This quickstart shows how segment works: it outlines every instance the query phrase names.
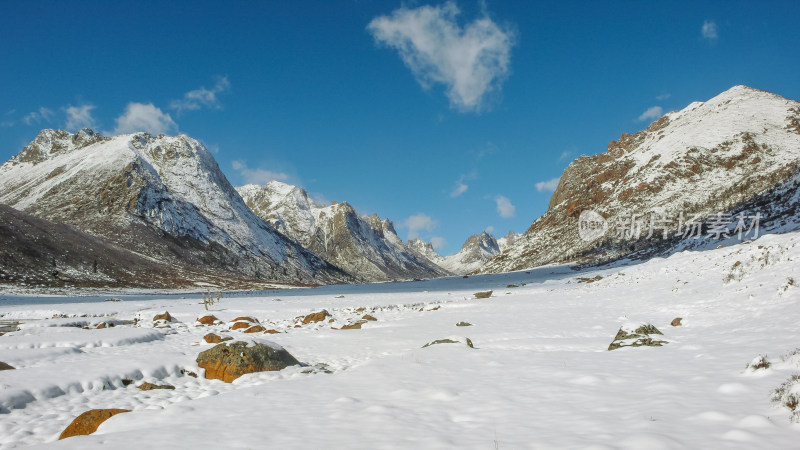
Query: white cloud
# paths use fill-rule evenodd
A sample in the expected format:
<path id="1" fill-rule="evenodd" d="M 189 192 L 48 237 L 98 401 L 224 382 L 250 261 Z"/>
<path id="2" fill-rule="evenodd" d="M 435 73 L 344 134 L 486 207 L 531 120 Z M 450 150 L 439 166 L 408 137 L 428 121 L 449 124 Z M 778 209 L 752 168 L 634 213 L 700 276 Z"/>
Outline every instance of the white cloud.
<path id="1" fill-rule="evenodd" d="M 554 192 L 557 187 L 561 177 L 557 177 L 546 181 L 536 182 L 535 186 L 538 192 Z"/>
<path id="2" fill-rule="evenodd" d="M 83 104 L 85 105 L 73 106 L 69 106 L 65 108 L 66 120 L 65 128 L 68 130 L 75 131 L 84 128 L 95 128 L 95 120 L 92 116 L 91 112 L 96 106 L 89 104 Z"/>
<path id="3" fill-rule="evenodd" d="M 713 21 L 706 20 L 703 24 L 701 29 L 702 37 L 712 41 L 718 39 L 718 32 L 716 23 Z"/>
<path id="4" fill-rule="evenodd" d="M 662 101 L 670 98 L 671 96 L 671 94 L 669 93 L 666 93 L 656 96 L 656 100 Z"/>
<path id="5" fill-rule="evenodd" d="M 132 102 L 128 104 L 124 113 L 116 119 L 116 127 L 112 134 L 117 135 L 138 132 L 148 132 L 155 135 L 177 131 L 177 125 L 168 113 L 164 113 L 160 108 L 156 107 L 151 103 L 145 104 Z"/>
<path id="6" fill-rule="evenodd" d="M 426 89 L 435 83 L 444 84 L 452 107 L 462 111 L 481 111 L 487 93 L 500 90 L 500 85 L 508 74 L 510 63 L 510 51 L 514 43 L 514 32 L 499 26 L 486 15 L 462 27 L 455 21 L 460 11 L 454 2 L 448 2 L 440 6 L 423 6 L 411 9 L 404 7 L 396 10 L 389 16 L 381 16 L 372 20 L 367 27 L 377 41 L 396 49 L 419 83 Z"/>
<path id="7" fill-rule="evenodd" d="M 497 206 L 497 210 L 500 216 L 504 218 L 509 218 L 515 216 L 515 207 L 507 197 L 500 195 L 495 196 L 495 201 Z"/>
<path id="8" fill-rule="evenodd" d="M 564 150 L 560 155 L 558 159 L 558 162 L 561 162 L 569 158 L 572 152 Z"/>
<path id="9" fill-rule="evenodd" d="M 433 248 L 438 250 L 439 249 L 443 248 L 446 244 L 446 240 L 442 237 L 438 236 L 433 236 L 430 241 Z"/>
<path id="10" fill-rule="evenodd" d="M 489 226 L 487 226 L 484 231 L 485 231 L 490 234 L 494 232 L 495 228 L 491 225 Z"/>
<path id="11" fill-rule="evenodd" d="M 663 115 L 663 111 L 662 107 L 658 106 L 654 106 L 649 108 L 638 117 L 638 121 L 642 121 L 655 119 L 659 118 Z"/>
<path id="12" fill-rule="evenodd" d="M 37 111 L 32 112 L 23 117 L 22 121 L 27 125 L 37 124 L 43 121 L 49 121 L 53 115 L 53 111 L 48 108 L 44 107 L 40 107 Z"/>
<path id="13" fill-rule="evenodd" d="M 170 102 L 170 108 L 180 111 L 187 110 L 197 110 L 204 107 L 218 109 L 220 106 L 217 94 L 227 91 L 230 87 L 230 83 L 226 77 L 220 77 L 212 89 L 206 89 L 205 87 L 187 92 L 182 99 Z"/>
<path id="14" fill-rule="evenodd" d="M 290 178 L 286 173 L 273 171 L 257 168 L 248 168 L 245 162 L 238 160 L 232 162 L 232 168 L 240 173 L 246 184 L 251 184 L 264 185 L 271 181 L 286 181 Z"/>
<path id="15" fill-rule="evenodd" d="M 419 213 L 409 217 L 403 221 L 401 225 L 409 230 L 407 239 L 413 239 L 419 236 L 419 231 L 425 230 L 429 232 L 433 230 L 437 224 L 437 222 L 429 216 L 423 213 Z"/>

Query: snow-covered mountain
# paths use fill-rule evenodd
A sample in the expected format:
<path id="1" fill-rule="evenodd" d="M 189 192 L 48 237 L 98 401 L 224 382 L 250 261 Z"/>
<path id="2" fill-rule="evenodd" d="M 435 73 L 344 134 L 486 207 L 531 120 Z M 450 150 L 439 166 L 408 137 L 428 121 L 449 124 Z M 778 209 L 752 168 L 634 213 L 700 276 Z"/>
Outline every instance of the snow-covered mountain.
<path id="1" fill-rule="evenodd" d="M 513 231 L 509 231 L 507 235 L 497 240 L 498 246 L 501 252 L 512 246 L 522 235 L 522 234 L 517 233 Z"/>
<path id="2" fill-rule="evenodd" d="M 461 275 L 470 274 L 482 268 L 484 264 L 494 256 L 500 252 L 500 248 L 496 239 L 490 234 L 485 231 L 478 235 L 471 235 L 465 242 L 459 252 L 453 255 L 446 256 L 440 265 L 451 272 Z"/>
<path id="3" fill-rule="evenodd" d="M 397 235 L 392 222 L 387 219 L 381 219 L 376 215 L 360 217 L 353 207 L 346 202 L 332 204 L 327 206 L 316 204 L 304 189 L 277 181 L 273 181 L 263 186 L 247 185 L 236 189 L 254 213 L 283 233 L 297 241 L 307 249 L 363 281 L 381 281 L 397 279 L 428 278 L 447 275 L 447 272 L 428 260 L 411 251 Z"/>
<path id="4" fill-rule="evenodd" d="M 185 135 L 172 137 L 139 133 L 106 138 L 85 128 L 74 134 L 61 130 L 44 130 L 23 150 L 0 167 L 0 202 L 43 219 L 71 225 L 121 248 L 130 250 L 161 263 L 181 281 L 187 273 L 225 274 L 241 279 L 314 284 L 348 280 L 345 274 L 281 234 L 254 214 L 245 204 L 222 173 L 213 157 L 201 143 Z"/>
<path id="5" fill-rule="evenodd" d="M 407 246 L 410 250 L 432 262 L 437 265 L 441 265 L 445 258 L 439 254 L 433 247 L 432 243 L 424 241 L 420 238 L 413 238 L 408 241 Z"/>
<path id="6" fill-rule="evenodd" d="M 482 271 L 497 272 L 521 269 L 558 261 L 600 261 L 673 243 L 685 237 L 689 222 L 705 222 L 702 234 L 725 221 L 731 231 L 738 225 L 738 219 L 720 213 L 733 212 L 736 208 L 795 176 L 800 168 L 800 103 L 771 93 L 742 86 L 736 86 L 705 102 L 696 102 L 679 111 L 670 112 L 635 134 L 623 134 L 618 141 L 611 141 L 606 152 L 577 159 L 567 167 L 551 199 L 548 211 L 534 223 L 518 241 L 487 264 Z M 780 195 L 761 199 L 762 225 L 773 220 L 765 214 L 785 216 Z M 579 229 L 582 223 L 584 227 L 598 227 L 599 232 L 581 236 Z M 757 210 L 752 210 L 744 225 L 752 227 Z"/>

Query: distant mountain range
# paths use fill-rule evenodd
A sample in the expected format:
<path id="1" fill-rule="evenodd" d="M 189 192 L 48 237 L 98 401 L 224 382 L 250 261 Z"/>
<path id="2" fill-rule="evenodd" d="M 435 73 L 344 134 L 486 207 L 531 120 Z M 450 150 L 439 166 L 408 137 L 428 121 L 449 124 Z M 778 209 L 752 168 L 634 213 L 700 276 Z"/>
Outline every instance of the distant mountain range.
<path id="1" fill-rule="evenodd" d="M 597 263 L 627 257 L 643 258 L 710 244 L 708 234 L 724 222 L 732 230 L 739 219 L 751 226 L 757 219 L 764 233 L 800 229 L 800 103 L 744 86 L 737 86 L 707 101 L 694 103 L 679 111 L 668 113 L 640 132 L 611 141 L 605 152 L 576 159 L 564 171 L 547 211 L 522 235 L 511 232 L 499 240 L 486 232 L 470 236 L 456 255 L 440 256 L 430 243 L 418 239 L 402 242 L 389 219 L 361 215 L 347 202 L 317 205 L 304 189 L 279 182 L 233 188 L 203 144 L 185 135 L 173 137 L 138 133 L 107 138 L 85 128 L 74 134 L 61 130 L 44 130 L 23 150 L 0 167 L 0 283 L 42 287 L 91 287 L 238 288 L 401 280 L 517 270 L 558 262 Z M 694 222 L 704 223 L 697 238 L 681 232 Z"/>

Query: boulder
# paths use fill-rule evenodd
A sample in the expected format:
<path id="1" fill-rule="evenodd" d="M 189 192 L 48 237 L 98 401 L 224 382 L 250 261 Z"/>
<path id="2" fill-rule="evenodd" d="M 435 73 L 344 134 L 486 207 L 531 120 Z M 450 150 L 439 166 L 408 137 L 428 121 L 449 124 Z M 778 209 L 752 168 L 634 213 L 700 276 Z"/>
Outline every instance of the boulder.
<path id="1" fill-rule="evenodd" d="M 152 383 L 146 382 L 145 382 L 140 385 L 136 387 L 143 391 L 157 390 L 164 389 L 173 390 L 176 388 L 173 386 L 168 384 L 158 385 Z"/>
<path id="2" fill-rule="evenodd" d="M 462 327 L 467 326 L 472 326 L 472 324 L 467 322 L 461 321 L 456 324 L 456 326 Z"/>
<path id="3" fill-rule="evenodd" d="M 673 319 L 670 324 L 672 326 L 682 326 L 682 322 L 681 324 L 682 318 L 678 317 L 674 319 Z"/>
<path id="4" fill-rule="evenodd" d="M 274 329 L 268 329 L 263 332 L 266 334 L 277 334 L 281 333 L 281 332 Z"/>
<path id="5" fill-rule="evenodd" d="M 205 335 L 203 339 L 208 343 L 216 344 L 217 343 L 223 342 L 228 340 L 232 340 L 233 338 L 229 336 L 223 337 L 220 336 L 214 333 L 209 333 Z"/>
<path id="6" fill-rule="evenodd" d="M 256 333 L 263 332 L 266 330 L 263 326 L 259 325 L 253 325 L 245 330 L 244 333 Z"/>
<path id="7" fill-rule="evenodd" d="M 326 310 L 322 310 L 322 311 L 310 314 L 304 317 L 302 321 L 303 324 L 313 323 L 320 322 L 331 316 Z"/>
<path id="8" fill-rule="evenodd" d="M 197 322 L 203 325 L 213 325 L 221 322 L 216 316 L 212 315 L 206 315 L 197 319 Z"/>
<path id="9" fill-rule="evenodd" d="M 6 363 L 2 362 L 0 362 L 0 371 L 5 370 L 11 370 L 15 369 L 14 367 Z"/>
<path id="10" fill-rule="evenodd" d="M 491 290 L 487 291 L 483 291 L 474 293 L 474 298 L 479 299 L 490 298 L 493 292 L 494 291 Z"/>
<path id="11" fill-rule="evenodd" d="M 371 315 L 365 314 L 362 318 L 363 320 L 370 321 L 377 321 L 377 319 Z"/>
<path id="12" fill-rule="evenodd" d="M 366 320 L 360 320 L 356 322 L 351 324 L 344 325 L 340 328 L 343 330 L 357 329 L 361 329 L 363 324 L 366 323 Z"/>
<path id="13" fill-rule="evenodd" d="M 121 413 L 130 412 L 130 410 L 124 409 L 94 409 L 85 412 L 78 416 L 59 436 L 59 440 L 78 435 L 88 435 L 94 433 L 100 425 L 114 415 Z"/>
<path id="14" fill-rule="evenodd" d="M 279 345 L 266 341 L 237 341 L 226 343 L 221 343 L 210 349 L 204 351 L 199 354 L 196 361 L 201 368 L 205 369 L 205 379 L 218 379 L 229 383 L 243 375 L 249 373 L 280 370 L 288 366 L 300 364 L 295 358 Z"/>
<path id="15" fill-rule="evenodd" d="M 666 341 L 653 339 L 650 335 L 664 335 L 656 327 L 647 323 L 632 325 L 623 325 L 619 330 L 614 339 L 608 348 L 609 351 L 624 347 L 629 347 L 650 346 L 659 347 L 669 342 Z"/>
<path id="16" fill-rule="evenodd" d="M 158 314 L 153 317 L 153 322 L 157 322 L 158 321 L 163 320 L 167 322 L 171 322 L 173 321 L 173 317 L 169 314 L 170 313 L 166 311 L 163 313 Z"/>
<path id="17" fill-rule="evenodd" d="M 249 328 L 254 325 L 253 323 L 244 321 L 237 321 L 232 324 L 231 327 L 232 330 L 242 329 L 246 329 Z"/>

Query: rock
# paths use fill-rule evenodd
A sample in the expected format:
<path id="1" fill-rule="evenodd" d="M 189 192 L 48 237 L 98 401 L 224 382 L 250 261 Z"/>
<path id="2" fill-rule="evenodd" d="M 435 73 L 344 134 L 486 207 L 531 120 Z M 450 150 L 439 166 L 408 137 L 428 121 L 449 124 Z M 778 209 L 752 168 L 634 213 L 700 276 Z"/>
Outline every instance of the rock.
<path id="1" fill-rule="evenodd" d="M 173 321 L 173 317 L 168 313 L 170 312 L 165 311 L 164 313 L 158 314 L 154 316 L 153 321 L 154 322 L 161 320 L 163 320 L 167 322 L 171 322 Z"/>
<path id="2" fill-rule="evenodd" d="M 434 345 L 441 344 L 453 344 L 464 343 L 470 348 L 474 348 L 472 341 L 468 338 L 465 338 L 465 342 L 447 338 L 449 339 L 441 339 L 430 342 L 421 347 L 424 348 Z"/>
<path id="3" fill-rule="evenodd" d="M 248 328 L 243 332 L 246 333 L 254 333 L 263 332 L 266 330 L 263 326 L 259 325 L 255 325 Z"/>
<path id="4" fill-rule="evenodd" d="M 360 307 L 355 311 L 358 313 L 364 312 L 365 310 L 365 308 L 364 307 Z"/>
<path id="5" fill-rule="evenodd" d="M 510 288 L 516 288 L 519 286 L 514 284 L 513 284 L 509 284 L 505 287 Z"/>
<path id="6" fill-rule="evenodd" d="M 122 300 L 118 298 L 107 298 L 109 299 L 105 299 L 104 302 L 121 302 Z"/>
<path id="7" fill-rule="evenodd" d="M 130 412 L 130 410 L 124 409 L 93 409 L 83 413 L 73 420 L 71 424 L 60 434 L 59 440 L 78 435 L 88 435 L 94 433 L 100 425 L 114 415 L 121 413 Z"/>
<path id="8" fill-rule="evenodd" d="M 493 292 L 494 291 L 491 290 L 487 291 L 483 291 L 474 293 L 475 298 L 478 299 L 490 298 Z"/>
<path id="9" fill-rule="evenodd" d="M 185 369 L 181 369 L 180 373 L 194 378 L 198 378 L 198 376 L 195 372 L 186 370 Z"/>
<path id="10" fill-rule="evenodd" d="M 200 367 L 205 369 L 205 379 L 218 379 L 229 383 L 245 374 L 266 371 L 276 371 L 292 365 L 299 365 L 298 361 L 284 349 L 276 344 L 265 342 L 251 342 L 236 341 L 228 343 L 221 343 L 210 349 L 204 351 L 199 354 L 196 361 Z"/>
<path id="11" fill-rule="evenodd" d="M 244 321 L 237 321 L 239 322 L 234 322 L 232 326 L 231 327 L 232 330 L 242 329 L 242 328 L 246 329 L 251 327 L 252 325 L 253 327 L 253 323 Z"/>
<path id="12" fill-rule="evenodd" d="M 174 386 L 167 384 L 161 385 L 157 385 L 152 383 L 146 382 L 145 382 L 140 385 L 136 387 L 143 391 L 157 390 L 162 389 L 174 390 L 175 388 Z"/>
<path id="13" fill-rule="evenodd" d="M 222 342 L 229 340 L 230 340 L 234 339 L 230 336 L 222 337 L 214 333 L 207 333 L 203 338 L 207 343 L 211 343 L 214 344 Z"/>
<path id="14" fill-rule="evenodd" d="M 640 325 L 634 329 L 630 326 L 624 326 L 620 328 L 614 339 L 608 348 L 609 351 L 624 347 L 654 346 L 659 347 L 669 342 L 660 340 L 655 340 L 649 335 L 664 335 L 657 328 L 650 324 L 645 323 Z"/>
<path id="15" fill-rule="evenodd" d="M 356 322 L 351 324 L 345 325 L 341 327 L 342 330 L 359 329 L 361 329 L 363 324 L 366 323 L 366 320 L 360 320 Z"/>
<path id="16" fill-rule="evenodd" d="M 203 325 L 213 325 L 221 322 L 216 316 L 212 315 L 206 315 L 197 319 L 197 322 Z"/>
<path id="17" fill-rule="evenodd" d="M 124 379 L 121 379 L 122 384 L 127 387 L 128 386 L 134 383 L 134 380 L 128 379 L 122 378 Z"/>
<path id="18" fill-rule="evenodd" d="M 338 296 L 333 297 L 337 299 L 345 298 L 345 296 L 344 295 L 340 295 Z"/>
<path id="19" fill-rule="evenodd" d="M 331 316 L 326 310 L 322 310 L 322 311 L 310 314 L 304 317 L 302 321 L 303 324 L 314 323 L 322 321 L 327 317 Z"/>
<path id="20" fill-rule="evenodd" d="M 371 315 L 365 314 L 362 318 L 363 320 L 370 321 L 377 321 L 377 319 Z"/>
<path id="21" fill-rule="evenodd" d="M 263 332 L 266 334 L 278 334 L 281 332 L 274 329 L 268 329 Z"/>
<path id="22" fill-rule="evenodd" d="M 256 318 L 248 316 L 242 316 L 234 319 L 230 322 L 235 322 L 244 321 L 254 323 L 260 323 Z"/>
<path id="23" fill-rule="evenodd" d="M 682 318 L 678 317 L 674 319 L 673 319 L 670 324 L 672 326 L 682 326 L 682 322 L 681 324 Z"/>
<path id="24" fill-rule="evenodd" d="M 468 326 L 472 326 L 472 324 L 471 323 L 461 321 L 455 325 L 461 327 Z"/>
<path id="25" fill-rule="evenodd" d="M 107 328 L 107 326 L 106 322 L 101 322 L 94 328 L 97 329 L 103 329 Z"/>
<path id="26" fill-rule="evenodd" d="M 431 311 L 435 311 L 440 309 L 441 307 L 442 306 L 437 306 L 428 310 Z"/>
<path id="27" fill-rule="evenodd" d="M 0 362 L 0 371 L 5 370 L 13 370 L 16 369 L 12 366 L 6 363 L 2 362 Z"/>

